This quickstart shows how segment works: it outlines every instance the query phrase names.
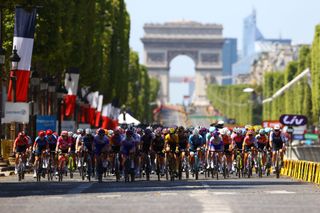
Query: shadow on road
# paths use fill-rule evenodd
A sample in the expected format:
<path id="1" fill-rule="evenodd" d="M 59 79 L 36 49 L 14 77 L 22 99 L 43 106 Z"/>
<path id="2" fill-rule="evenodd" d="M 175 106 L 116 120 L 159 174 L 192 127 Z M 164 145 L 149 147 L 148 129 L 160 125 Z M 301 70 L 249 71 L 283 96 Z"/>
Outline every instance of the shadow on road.
<path id="1" fill-rule="evenodd" d="M 15 182 L 0 183 L 0 198 L 7 197 L 35 196 L 58 195 L 68 195 L 99 193 L 123 193 L 140 192 L 183 191 L 197 191 L 206 189 L 217 190 L 239 190 L 252 189 L 262 187 L 302 185 L 303 183 L 286 179 L 273 179 L 269 178 L 267 179 L 241 179 L 219 180 L 200 180 L 196 181 L 192 180 L 184 181 L 147 181 L 139 180 L 135 182 L 123 183 L 125 182 L 115 182 L 111 180 L 101 183 L 93 182 L 89 183 L 85 182 L 76 182 L 66 181 L 61 183 L 55 182 L 42 182 L 38 183 L 34 182 L 19 183 Z"/>

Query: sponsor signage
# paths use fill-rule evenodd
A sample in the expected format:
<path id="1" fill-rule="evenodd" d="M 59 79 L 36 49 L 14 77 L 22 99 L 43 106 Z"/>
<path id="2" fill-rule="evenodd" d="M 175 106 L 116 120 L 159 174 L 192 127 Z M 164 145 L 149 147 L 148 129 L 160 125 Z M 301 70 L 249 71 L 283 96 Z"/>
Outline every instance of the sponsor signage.
<path id="1" fill-rule="evenodd" d="M 286 132 L 291 134 L 292 133 L 294 132 L 294 128 L 290 126 L 290 127 L 287 128 Z"/>
<path id="2" fill-rule="evenodd" d="M 318 140 L 319 139 L 318 134 L 314 134 L 308 133 L 304 135 L 304 138 L 307 140 Z"/>
<path id="3" fill-rule="evenodd" d="M 39 132 L 41 130 L 46 130 L 51 129 L 52 131 L 56 131 L 56 116 L 47 116 L 37 115 L 36 120 L 36 131 Z"/>
<path id="4" fill-rule="evenodd" d="M 70 131 L 74 132 L 76 129 L 75 121 L 62 121 L 61 124 L 61 131 Z M 57 125 L 58 127 L 58 123 L 57 121 Z"/>
<path id="5" fill-rule="evenodd" d="M 271 120 L 273 121 L 263 121 L 262 123 L 262 127 L 265 128 L 269 127 L 270 128 L 274 128 L 275 125 L 280 125 L 281 127 L 281 123 L 280 122 L 276 120 Z"/>
<path id="6" fill-rule="evenodd" d="M 304 140 L 304 135 L 302 134 L 294 134 L 293 136 L 293 140 Z"/>
<path id="7" fill-rule="evenodd" d="M 29 123 L 29 112 L 30 110 L 29 103 L 11 102 L 6 102 L 5 105 L 5 109 L 3 123 L 9 123 L 13 122 L 22 123 Z"/>
<path id="8" fill-rule="evenodd" d="M 289 126 L 301 126 L 306 125 L 308 120 L 306 116 L 302 115 L 286 114 L 284 114 L 280 116 L 280 120 L 279 118 L 281 124 Z"/>
<path id="9" fill-rule="evenodd" d="M 89 128 L 91 127 L 90 124 L 86 123 L 79 123 L 78 126 L 79 130 L 80 129 L 86 130 L 84 129 Z"/>

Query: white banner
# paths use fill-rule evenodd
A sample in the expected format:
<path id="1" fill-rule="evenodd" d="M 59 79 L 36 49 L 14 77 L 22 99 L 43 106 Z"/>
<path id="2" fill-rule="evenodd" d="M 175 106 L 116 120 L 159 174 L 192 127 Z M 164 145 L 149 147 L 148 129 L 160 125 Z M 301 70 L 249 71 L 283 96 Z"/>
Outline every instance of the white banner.
<path id="1" fill-rule="evenodd" d="M 61 124 L 61 131 L 68 131 L 68 132 L 70 131 L 75 132 L 76 128 L 76 126 L 75 121 L 62 121 Z M 57 123 L 57 128 L 55 129 L 58 129 L 58 120 Z"/>
<path id="2" fill-rule="evenodd" d="M 5 105 L 5 117 L 4 117 L 2 122 L 5 123 L 17 122 L 20 123 L 29 123 L 29 116 L 30 110 L 29 103 L 15 102 L 17 103 L 10 102 L 6 102 Z"/>

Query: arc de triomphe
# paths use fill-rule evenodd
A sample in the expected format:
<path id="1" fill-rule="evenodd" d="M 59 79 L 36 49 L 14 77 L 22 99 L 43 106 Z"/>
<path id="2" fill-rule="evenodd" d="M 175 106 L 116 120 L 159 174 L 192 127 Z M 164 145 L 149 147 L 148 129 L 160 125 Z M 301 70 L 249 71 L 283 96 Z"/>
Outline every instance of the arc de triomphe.
<path id="1" fill-rule="evenodd" d="M 202 24 L 197 22 L 187 21 L 179 21 L 160 24 L 145 24 L 144 26 L 145 36 L 141 39 L 144 45 L 144 62 L 147 67 L 150 76 L 157 78 L 160 82 L 159 101 L 163 104 L 169 103 L 169 78 L 170 62 L 179 55 L 184 55 L 188 56 L 194 61 L 196 70 L 195 81 L 195 91 L 193 96 L 192 103 L 196 105 L 207 105 L 208 101 L 206 97 L 206 86 L 210 83 L 219 83 L 218 80 L 221 75 L 222 77 L 222 49 L 224 41 L 222 34 L 223 29 L 222 25 L 212 24 Z"/>

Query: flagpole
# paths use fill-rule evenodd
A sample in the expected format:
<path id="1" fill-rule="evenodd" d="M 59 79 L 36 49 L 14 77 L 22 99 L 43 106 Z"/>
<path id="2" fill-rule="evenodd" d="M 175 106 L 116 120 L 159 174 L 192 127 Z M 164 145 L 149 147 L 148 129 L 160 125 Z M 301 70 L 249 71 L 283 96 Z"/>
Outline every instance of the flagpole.
<path id="1" fill-rule="evenodd" d="M 3 47 L 2 48 L 3 42 L 3 7 L 4 6 L 0 5 L 0 72 L 1 76 L 0 83 L 0 162 L 2 159 L 2 145 L 1 147 L 2 139 L 2 119 L 3 109 L 2 104 L 3 106 L 3 101 L 2 95 L 3 97 L 2 88 L 3 84 L 4 76 L 3 68 L 5 64 L 5 53 Z"/>

